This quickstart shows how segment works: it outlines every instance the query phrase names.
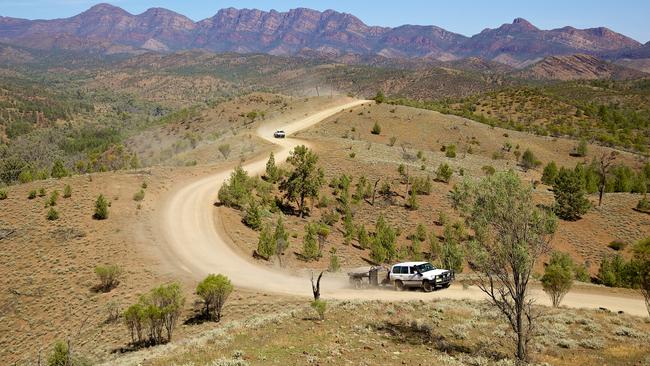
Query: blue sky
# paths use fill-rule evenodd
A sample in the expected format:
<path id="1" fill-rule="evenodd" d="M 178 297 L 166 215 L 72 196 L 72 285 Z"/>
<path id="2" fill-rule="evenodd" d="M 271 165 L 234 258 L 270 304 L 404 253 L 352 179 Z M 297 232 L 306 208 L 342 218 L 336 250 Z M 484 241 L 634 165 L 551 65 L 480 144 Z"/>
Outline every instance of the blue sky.
<path id="1" fill-rule="evenodd" d="M 107 2 L 121 7 L 134 14 L 140 13 L 151 7 L 164 7 L 181 13 L 195 20 L 199 20 L 212 16 L 218 9 L 226 7 L 286 10 L 297 7 L 307 7 L 320 10 L 331 9 L 352 13 L 369 25 L 394 26 L 404 24 L 416 24 L 437 25 L 451 31 L 467 35 L 475 34 L 487 27 L 493 28 L 503 23 L 509 23 L 516 17 L 524 17 L 543 30 L 570 25 L 580 28 L 606 26 L 644 43 L 650 40 L 650 0 L 620 0 L 616 1 L 588 0 L 505 0 L 499 1 L 441 0 L 361 1 L 357 0 L 301 1 L 277 0 L 273 1 L 247 0 L 232 1 L 216 0 L 205 1 L 197 0 L 111 0 Z M 0 0 L 0 15 L 33 19 L 39 18 L 44 19 L 72 16 L 99 2 L 86 0 Z"/>

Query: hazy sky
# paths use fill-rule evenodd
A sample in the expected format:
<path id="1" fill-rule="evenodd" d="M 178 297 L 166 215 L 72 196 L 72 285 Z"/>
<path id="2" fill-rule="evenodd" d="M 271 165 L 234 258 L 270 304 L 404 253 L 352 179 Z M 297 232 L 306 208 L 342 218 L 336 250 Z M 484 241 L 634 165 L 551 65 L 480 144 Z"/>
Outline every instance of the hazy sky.
<path id="1" fill-rule="evenodd" d="M 123 8 L 136 15 L 151 7 L 164 7 L 183 14 L 195 20 L 199 20 L 212 16 L 218 9 L 226 7 L 286 10 L 298 7 L 306 7 L 320 10 L 331 9 L 352 13 L 369 25 L 394 26 L 406 24 L 436 25 L 457 33 L 472 35 L 487 27 L 494 28 L 503 23 L 508 23 L 517 17 L 526 18 L 541 29 L 548 29 L 571 25 L 578 28 L 605 26 L 624 34 L 644 43 L 650 40 L 650 0 L 619 0 L 615 1 L 591 0 L 504 0 L 500 1 L 478 0 L 440 0 L 362 1 L 356 0 L 300 1 L 278 0 L 273 1 L 247 0 L 232 1 L 218 0 L 203 1 L 199 0 L 115 0 L 107 2 Z M 72 16 L 99 2 L 87 0 L 0 0 L 0 15 L 33 19 L 46 19 Z"/>

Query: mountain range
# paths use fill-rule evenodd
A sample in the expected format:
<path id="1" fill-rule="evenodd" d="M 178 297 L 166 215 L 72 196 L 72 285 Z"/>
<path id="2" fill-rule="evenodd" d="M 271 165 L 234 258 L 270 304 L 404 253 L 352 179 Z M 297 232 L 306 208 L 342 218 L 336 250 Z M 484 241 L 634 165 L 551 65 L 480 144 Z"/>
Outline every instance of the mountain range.
<path id="1" fill-rule="evenodd" d="M 152 8 L 137 16 L 110 4 L 99 4 L 71 18 L 47 20 L 34 20 L 0 17 L 0 43 L 42 50 L 80 50 L 110 54 L 152 51 L 169 52 L 192 49 L 202 49 L 217 52 L 266 53 L 274 55 L 296 55 L 333 58 L 351 56 L 376 56 L 395 59 L 419 59 L 443 61 L 452 61 L 473 57 L 501 63 L 516 67 L 525 67 L 546 57 L 581 54 L 605 58 L 609 60 L 650 58 L 650 42 L 644 45 L 635 40 L 604 27 L 584 29 L 570 27 L 548 30 L 539 29 L 521 17 L 494 29 L 488 28 L 477 34 L 469 37 L 434 26 L 405 25 L 393 28 L 366 25 L 354 15 L 328 10 L 322 12 L 304 8 L 293 9 L 285 12 L 227 8 L 221 10 L 212 17 L 196 22 L 182 15 L 163 8 Z"/>

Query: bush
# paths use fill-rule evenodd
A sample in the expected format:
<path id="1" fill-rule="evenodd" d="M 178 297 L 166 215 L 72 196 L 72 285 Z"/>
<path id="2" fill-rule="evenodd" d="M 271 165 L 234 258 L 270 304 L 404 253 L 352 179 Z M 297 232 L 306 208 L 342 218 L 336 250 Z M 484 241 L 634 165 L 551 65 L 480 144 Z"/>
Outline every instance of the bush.
<path id="1" fill-rule="evenodd" d="M 48 199 L 45 204 L 45 208 L 46 207 L 56 206 L 58 200 L 59 194 L 59 192 L 55 190 L 56 191 L 53 191 Z"/>
<path id="2" fill-rule="evenodd" d="M 338 272 L 340 269 L 340 265 L 338 256 L 336 255 L 337 251 L 335 247 L 332 247 L 330 251 L 330 261 L 328 269 L 331 272 Z"/>
<path id="3" fill-rule="evenodd" d="M 570 289 L 573 283 L 574 275 L 574 263 L 566 253 L 553 252 L 549 263 L 545 268 L 545 272 L 541 279 L 543 289 L 550 297 L 554 307 L 559 307 L 562 300 L 565 295 Z"/>
<path id="4" fill-rule="evenodd" d="M 636 207 L 637 210 L 643 212 L 650 213 L 650 200 L 648 200 L 646 196 L 645 196 L 641 198 L 637 204 Z"/>
<path id="5" fill-rule="evenodd" d="M 586 140 L 585 139 L 581 139 L 578 144 L 574 149 L 572 155 L 579 157 L 584 157 L 587 155 L 588 149 L 588 145 Z"/>
<path id="6" fill-rule="evenodd" d="M 242 208 L 247 203 L 251 196 L 252 181 L 247 172 L 239 165 L 231 174 L 229 180 L 222 185 L 218 193 L 218 198 L 221 203 L 229 207 Z"/>
<path id="7" fill-rule="evenodd" d="M 530 149 L 526 149 L 522 156 L 521 161 L 521 165 L 524 170 L 527 170 L 535 168 L 542 164 L 539 160 L 538 160 Z"/>
<path id="8" fill-rule="evenodd" d="M 141 188 L 143 189 L 147 189 L 148 185 L 146 181 L 143 181 L 141 184 Z"/>
<path id="9" fill-rule="evenodd" d="M 441 247 L 440 258 L 442 264 L 445 269 L 450 269 L 457 273 L 461 273 L 463 271 L 464 257 L 464 253 L 460 245 L 460 241 L 462 238 L 462 229 L 455 227 L 452 225 L 446 224 L 444 231 L 444 240 Z"/>
<path id="10" fill-rule="evenodd" d="M 143 334 L 143 330 L 145 325 L 146 319 L 145 310 L 143 304 L 139 302 L 128 307 L 123 314 L 124 323 L 128 329 L 130 333 L 132 342 L 135 345 L 144 343 L 145 339 Z"/>
<path id="11" fill-rule="evenodd" d="M 70 366 L 68 362 L 69 355 L 69 351 L 68 346 L 65 342 L 61 341 L 57 341 L 54 346 L 52 351 L 48 357 L 47 362 L 48 366 Z"/>
<path id="12" fill-rule="evenodd" d="M 103 292 L 108 292 L 119 284 L 123 271 L 118 265 L 113 264 L 111 265 L 107 265 L 97 266 L 95 269 L 95 273 L 99 279 L 100 283 L 97 287 L 97 289 Z"/>
<path id="13" fill-rule="evenodd" d="M 362 224 L 358 226 L 357 233 L 359 246 L 363 249 L 365 249 L 369 248 L 370 244 L 370 238 L 366 229 L 364 225 Z"/>
<path id="14" fill-rule="evenodd" d="M 559 217 L 565 220 L 573 221 L 578 219 L 589 210 L 590 203 L 585 196 L 585 192 L 581 180 L 573 170 L 561 168 L 554 182 L 553 191 L 555 198 L 554 212 Z"/>
<path id="15" fill-rule="evenodd" d="M 52 168 L 51 172 L 51 176 L 58 179 L 62 178 L 68 175 L 69 175 L 69 173 L 61 160 L 56 160 Z"/>
<path id="16" fill-rule="evenodd" d="M 280 177 L 280 173 L 279 169 L 276 165 L 275 161 L 274 154 L 271 152 L 265 168 L 265 176 L 266 180 L 272 183 L 273 183 L 277 182 Z"/>
<path id="17" fill-rule="evenodd" d="M 39 197 L 43 197 L 46 195 L 46 191 L 45 188 L 40 188 L 39 191 L 38 195 Z"/>
<path id="18" fill-rule="evenodd" d="M 221 153 L 224 158 L 224 159 L 228 159 L 229 156 L 231 151 L 231 148 L 229 144 L 222 144 L 218 146 L 218 147 L 219 152 Z"/>
<path id="19" fill-rule="evenodd" d="M 64 188 L 64 192 L 63 197 L 66 198 L 70 198 L 72 194 L 72 189 L 70 185 L 68 183 Z"/>
<path id="20" fill-rule="evenodd" d="M 372 129 L 371 128 L 371 133 L 375 135 L 379 135 L 381 132 L 381 126 L 377 123 L 379 122 L 375 122 Z"/>
<path id="21" fill-rule="evenodd" d="M 448 183 L 453 174 L 453 171 L 449 165 L 445 163 L 441 163 L 436 172 L 436 180 L 441 182 Z"/>
<path id="22" fill-rule="evenodd" d="M 405 207 L 413 211 L 418 209 L 419 205 L 417 201 L 417 196 L 416 191 L 412 189 L 409 194 L 407 200 Z"/>
<path id="23" fill-rule="evenodd" d="M 154 344 L 160 344 L 171 340 L 176 323 L 181 314 L 182 309 L 185 301 L 180 285 L 176 283 L 166 285 L 162 285 L 153 289 L 147 294 L 141 297 L 140 302 L 144 310 L 144 315 L 149 328 L 150 342 Z M 165 337 L 162 330 L 166 330 L 166 337 Z"/>
<path id="24" fill-rule="evenodd" d="M 614 240 L 608 244 L 608 247 L 616 251 L 620 251 L 624 249 L 627 245 L 627 243 L 623 241 L 619 240 Z"/>
<path id="25" fill-rule="evenodd" d="M 448 158 L 454 158 L 457 156 L 456 151 L 456 146 L 452 144 L 452 145 L 447 146 L 445 150 L 445 156 Z"/>
<path id="26" fill-rule="evenodd" d="M 262 210 L 260 206 L 255 199 L 251 199 L 248 206 L 243 219 L 243 223 L 254 230 L 259 230 L 262 224 Z"/>
<path id="27" fill-rule="evenodd" d="M 493 175 L 496 171 L 494 167 L 490 165 L 486 165 L 482 167 L 482 171 L 483 171 L 485 175 Z"/>
<path id="28" fill-rule="evenodd" d="M 624 287 L 629 288 L 635 286 L 635 279 L 637 275 L 637 269 L 633 262 L 626 262 L 618 253 L 611 258 L 605 257 L 601 261 L 597 277 L 598 281 L 604 285 L 610 287 Z"/>
<path id="29" fill-rule="evenodd" d="M 37 195 L 37 194 L 36 190 L 31 190 L 28 195 L 28 199 L 35 199 Z"/>
<path id="30" fill-rule="evenodd" d="M 196 289 L 196 293 L 203 301 L 205 305 L 204 314 L 210 320 L 220 321 L 223 307 L 234 288 L 230 280 L 226 276 L 219 274 L 220 275 L 209 274 L 204 280 L 199 283 Z"/>
<path id="31" fill-rule="evenodd" d="M 397 137 L 393 136 L 391 138 L 390 136 L 389 142 L 389 146 L 393 147 L 395 144 L 397 140 Z"/>
<path id="32" fill-rule="evenodd" d="M 273 234 L 270 229 L 269 225 L 264 225 L 260 233 L 258 241 L 257 254 L 266 260 L 269 260 L 275 253 L 276 245 Z"/>
<path id="33" fill-rule="evenodd" d="M 133 200 L 137 202 L 141 201 L 144 199 L 145 195 L 145 192 L 142 188 L 141 190 L 135 193 L 133 197 Z"/>
<path id="34" fill-rule="evenodd" d="M 326 311 L 327 305 L 326 301 L 319 299 L 317 300 L 312 301 L 311 306 L 317 313 L 320 320 L 324 320 Z"/>
<path id="35" fill-rule="evenodd" d="M 558 169 L 556 163 L 552 161 L 549 163 L 544 167 L 541 179 L 542 183 L 549 185 L 553 185 L 558 174 Z"/>
<path id="36" fill-rule="evenodd" d="M 383 103 L 385 101 L 385 97 L 382 91 L 378 91 L 375 97 L 373 98 L 376 103 L 379 104 Z"/>
<path id="37" fill-rule="evenodd" d="M 59 214 L 58 211 L 51 207 L 48 211 L 46 215 L 47 220 L 53 221 L 58 219 L 59 218 Z"/>
<path id="38" fill-rule="evenodd" d="M 375 234 L 371 243 L 371 258 L 374 262 L 379 263 L 389 262 L 397 257 L 397 252 L 396 243 L 397 235 L 396 230 L 387 223 L 386 222 L 383 216 L 380 216 L 375 226 Z"/>
<path id="39" fill-rule="evenodd" d="M 319 245 L 318 245 L 316 237 L 317 235 L 317 224 L 308 224 L 304 227 L 306 232 L 303 238 L 303 244 L 302 255 L 304 259 L 308 261 L 316 259 L 320 257 Z"/>
<path id="40" fill-rule="evenodd" d="M 8 198 L 8 196 L 7 191 L 3 189 L 4 190 L 0 190 L 0 200 L 4 200 Z"/>
<path id="41" fill-rule="evenodd" d="M 97 199 L 95 203 L 95 212 L 93 216 L 94 219 L 99 220 L 104 220 L 108 218 L 108 202 L 102 194 L 100 194 Z"/>
<path id="42" fill-rule="evenodd" d="M 650 314 L 650 237 L 644 238 L 646 239 L 641 240 L 634 245 L 633 250 L 632 266 L 636 269 L 635 284 L 639 287 L 640 291 L 644 297 L 648 313 Z"/>

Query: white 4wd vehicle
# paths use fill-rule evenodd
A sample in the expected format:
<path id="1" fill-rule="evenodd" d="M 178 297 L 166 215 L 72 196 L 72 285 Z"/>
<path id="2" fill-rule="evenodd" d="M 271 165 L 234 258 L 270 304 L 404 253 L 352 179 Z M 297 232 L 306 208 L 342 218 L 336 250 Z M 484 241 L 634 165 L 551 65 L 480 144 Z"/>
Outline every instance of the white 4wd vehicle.
<path id="1" fill-rule="evenodd" d="M 429 292 L 437 288 L 444 288 L 449 287 L 454 278 L 453 271 L 442 269 L 438 269 L 428 262 L 405 262 L 393 265 L 390 269 L 389 276 L 390 283 L 393 283 L 396 289 L 402 290 L 408 287 L 421 287 L 425 292 Z"/>

